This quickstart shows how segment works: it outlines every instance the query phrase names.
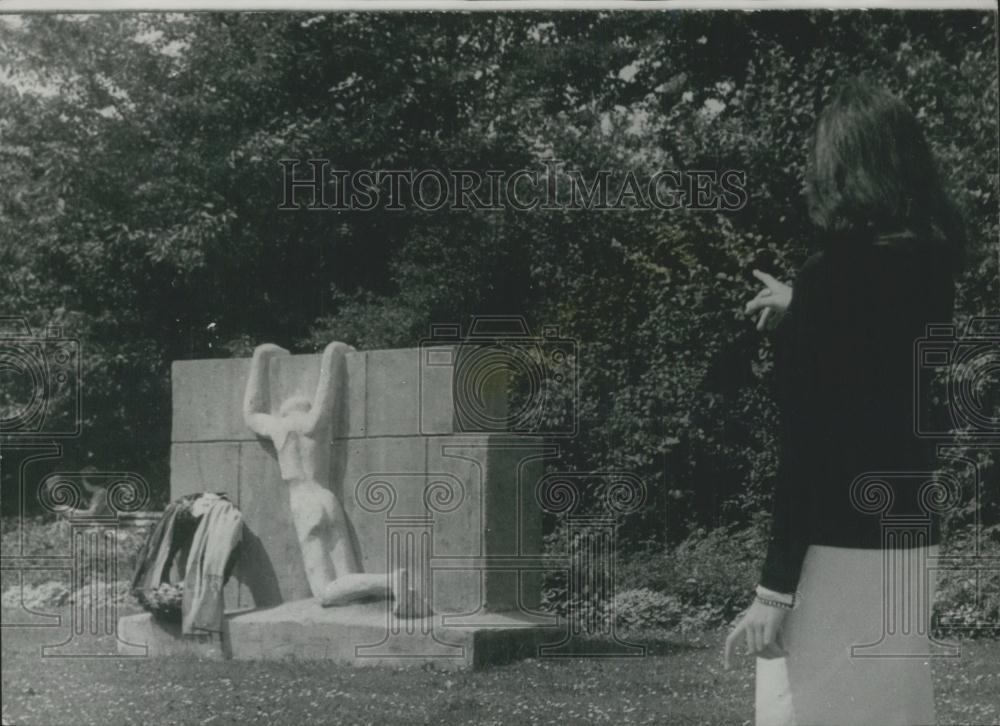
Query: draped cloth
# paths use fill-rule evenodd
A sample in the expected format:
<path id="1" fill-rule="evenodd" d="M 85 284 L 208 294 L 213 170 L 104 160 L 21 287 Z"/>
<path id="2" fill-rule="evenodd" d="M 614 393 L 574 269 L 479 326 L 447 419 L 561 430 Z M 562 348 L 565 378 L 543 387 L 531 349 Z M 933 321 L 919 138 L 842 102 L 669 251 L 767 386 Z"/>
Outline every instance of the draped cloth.
<path id="1" fill-rule="evenodd" d="M 800 581 L 798 603 L 785 620 L 782 633 L 787 658 L 756 659 L 756 726 L 930 726 L 936 723 L 931 669 L 930 608 L 934 590 L 934 570 L 927 565 L 938 555 L 938 545 L 892 550 L 852 548 L 811 545 L 806 553 Z"/>
<path id="2" fill-rule="evenodd" d="M 190 497 L 184 497 L 173 502 L 168 506 L 139 551 L 137 559 L 137 565 L 132 582 L 132 591 L 154 590 L 164 581 L 166 569 L 170 566 L 172 556 L 176 549 L 174 545 L 174 533 L 177 516 L 190 506 Z"/>
<path id="3" fill-rule="evenodd" d="M 182 632 L 186 635 L 208 632 L 221 632 L 224 608 L 222 588 L 224 584 L 227 566 L 242 537 L 242 516 L 239 510 L 225 498 L 214 498 L 200 507 L 201 501 L 195 503 L 193 513 L 197 515 L 201 509 L 206 510 L 201 515 L 199 524 L 192 541 L 187 561 L 182 604 Z"/>
<path id="4" fill-rule="evenodd" d="M 138 563 L 132 582 L 132 589 L 142 604 L 156 616 L 173 620 L 178 611 L 184 635 L 221 632 L 224 608 L 223 587 L 234 564 L 243 529 L 241 513 L 224 495 L 201 493 L 182 497 L 171 503 L 149 535 L 138 555 Z M 162 605 L 163 599 L 157 600 L 156 594 L 161 585 L 171 581 L 172 577 L 181 578 L 183 589 L 182 594 L 169 596 L 166 609 L 147 602 L 148 597 Z"/>

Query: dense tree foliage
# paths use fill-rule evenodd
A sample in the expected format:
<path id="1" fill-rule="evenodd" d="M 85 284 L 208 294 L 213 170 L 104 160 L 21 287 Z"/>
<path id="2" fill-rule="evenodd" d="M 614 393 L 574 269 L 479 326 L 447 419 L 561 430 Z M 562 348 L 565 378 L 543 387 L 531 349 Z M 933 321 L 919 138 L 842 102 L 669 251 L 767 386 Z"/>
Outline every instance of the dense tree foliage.
<path id="1" fill-rule="evenodd" d="M 755 265 L 788 279 L 816 241 L 801 195 L 806 138 L 833 83 L 849 74 L 868 73 L 909 102 L 922 120 L 969 230 L 971 258 L 960 288 L 960 320 L 996 309 L 998 228 L 996 16 L 985 13 L 873 12 L 406 14 L 254 14 L 35 16 L 0 24 L 0 310 L 27 318 L 36 329 L 56 322 L 83 341 L 86 424 L 82 438 L 66 446 L 70 458 L 143 473 L 165 492 L 169 420 L 169 364 L 173 359 L 245 355 L 258 341 L 273 340 L 300 352 L 316 350 L 333 338 L 365 348 L 415 346 L 434 322 L 467 322 L 476 314 L 523 315 L 533 327 L 554 323 L 578 344 L 579 401 L 550 410 L 550 426 L 578 416 L 580 436 L 565 443 L 562 466 L 581 471 L 624 469 L 642 476 L 659 506 L 646 508 L 632 534 L 682 536 L 690 524 L 735 522 L 763 506 L 775 463 L 770 347 L 740 311 L 757 287 L 749 272 Z M 741 211 L 621 210 L 281 211 L 281 158 L 329 158 L 337 168 L 518 170 L 559 158 L 566 169 L 647 175 L 659 169 L 745 171 L 749 201 Z"/>

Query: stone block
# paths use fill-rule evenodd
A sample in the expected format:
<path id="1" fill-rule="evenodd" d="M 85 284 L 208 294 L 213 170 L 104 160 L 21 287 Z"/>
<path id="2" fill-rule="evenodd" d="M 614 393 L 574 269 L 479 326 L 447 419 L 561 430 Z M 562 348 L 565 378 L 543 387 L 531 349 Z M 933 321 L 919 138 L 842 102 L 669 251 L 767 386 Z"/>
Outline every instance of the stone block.
<path id="1" fill-rule="evenodd" d="M 339 393 L 335 402 L 336 407 L 331 434 L 334 439 L 347 437 L 354 438 L 367 436 L 366 410 L 367 382 L 367 352 L 357 352 L 346 355 L 346 364 L 347 375 L 342 387 L 343 395 Z M 347 405 L 339 405 L 342 400 Z"/>
<path id="2" fill-rule="evenodd" d="M 346 377 L 336 382 L 337 388 L 334 404 L 334 414 L 330 433 L 332 438 L 360 437 L 365 436 L 366 352 L 355 352 L 346 355 Z M 292 396 L 304 396 L 312 401 L 315 395 L 322 361 L 322 354 L 310 354 L 275 357 L 269 365 L 270 391 L 270 411 L 276 415 L 282 402 Z"/>
<path id="3" fill-rule="evenodd" d="M 469 434 L 474 435 L 506 432 L 509 423 L 508 394 L 511 370 L 517 366 L 517 361 L 505 350 L 492 345 L 426 346 L 420 349 L 419 394 L 420 432 L 425 435 Z"/>
<path id="4" fill-rule="evenodd" d="M 428 480 L 433 482 L 437 473 L 446 473 L 461 483 L 463 502 L 452 510 L 434 514 L 434 557 L 480 557 L 542 554 L 541 514 L 534 496 L 534 489 L 540 476 L 544 450 L 539 441 L 531 439 L 483 435 L 479 436 L 431 437 L 427 439 Z M 434 572 L 434 604 L 439 610 L 463 612 L 513 610 L 521 607 L 536 608 L 540 600 L 540 573 L 491 570 L 465 570 Z"/>
<path id="5" fill-rule="evenodd" d="M 170 446 L 171 500 L 190 494 L 204 492 L 225 493 L 232 503 L 242 510 L 240 486 L 240 442 L 202 442 L 198 443 L 175 443 Z M 238 565 L 233 578 L 225 585 L 224 594 L 226 604 L 235 607 L 246 599 L 246 593 L 241 593 L 240 580 L 240 565 Z"/>
<path id="6" fill-rule="evenodd" d="M 155 619 L 147 612 L 122 617 L 118 620 L 117 645 L 119 653 L 123 655 L 135 655 L 137 646 L 146 646 L 146 657 L 183 657 L 213 659 L 221 659 L 229 656 L 224 646 L 222 634 L 202 634 L 187 636 L 182 636 L 180 623 L 168 623 Z"/>
<path id="7" fill-rule="evenodd" d="M 268 441 L 241 443 L 238 464 L 240 480 L 240 505 L 246 527 L 236 576 L 245 587 L 241 588 L 239 605 L 265 607 L 311 595 L 302 560 L 302 555 L 292 521 L 287 486 L 281 476 L 273 447 Z"/>
<path id="8" fill-rule="evenodd" d="M 225 493 L 233 503 L 239 506 L 240 442 L 219 442 L 206 443 L 175 443 L 170 448 L 171 495 L 172 499 L 199 492 L 210 492 Z"/>
<path id="9" fill-rule="evenodd" d="M 367 436 L 442 435 L 467 432 L 474 434 L 503 430 L 506 424 L 508 372 L 502 365 L 492 366 L 488 355 L 481 360 L 476 357 L 477 346 L 459 350 L 451 346 L 435 346 L 416 349 L 372 351 L 368 353 L 366 408 Z M 459 426 L 460 418 L 465 428 Z"/>
<path id="10" fill-rule="evenodd" d="M 492 480 L 488 467 L 487 437 L 429 437 L 426 441 L 429 479 L 446 485 L 458 481 L 460 503 L 453 511 L 434 512 L 433 548 L 435 557 L 445 556 L 460 557 L 483 557 L 486 553 L 485 529 L 488 518 L 484 489 Z M 434 609 L 439 612 L 475 612 L 485 607 L 488 598 L 485 587 L 486 573 L 479 570 L 447 570 L 433 573 Z"/>
<path id="11" fill-rule="evenodd" d="M 428 514 L 424 499 L 426 484 L 426 453 L 424 439 L 420 437 L 382 437 L 337 441 L 333 445 L 334 472 L 340 472 L 340 485 L 333 489 L 339 497 L 352 528 L 352 535 L 364 572 L 385 572 L 390 563 L 387 546 L 391 521 L 403 518 L 426 518 Z"/>
<path id="12" fill-rule="evenodd" d="M 415 349 L 369 351 L 367 355 L 366 392 L 366 415 L 367 435 L 371 437 L 390 436 L 416 436 L 420 434 L 420 351 Z"/>
<path id="13" fill-rule="evenodd" d="M 449 434 L 454 431 L 455 416 L 453 380 L 455 351 L 455 346 L 434 346 L 419 349 L 417 379 L 418 389 L 419 433 L 426 435 Z"/>
<path id="14" fill-rule="evenodd" d="M 545 458 L 554 452 L 547 452 L 537 438 L 511 438 L 495 437 L 489 447 L 489 468 L 497 474 L 499 485 L 487 487 L 487 510 L 492 513 L 486 525 L 487 555 L 517 554 L 523 556 L 541 555 L 544 551 L 541 509 L 536 497 L 536 488 L 543 475 Z M 487 606 L 489 610 L 537 609 L 541 604 L 542 572 L 528 570 L 519 572 L 487 570 Z M 517 502 L 516 506 L 509 506 L 512 493 Z"/>
<path id="15" fill-rule="evenodd" d="M 256 437 L 243 423 L 242 407 L 245 385 L 250 368 L 250 359 L 211 359 L 207 360 L 174 361 L 171 370 L 172 396 L 172 426 L 171 441 L 176 442 L 252 440 Z"/>
<path id="16" fill-rule="evenodd" d="M 242 407 L 246 382 L 250 368 L 250 358 L 175 361 L 172 366 L 172 390 L 173 412 L 171 441 L 176 442 L 215 441 L 253 441 L 257 436 L 244 425 Z M 276 414 L 282 401 L 293 395 L 304 395 L 310 399 L 314 398 L 321 360 L 320 353 L 277 357 L 269 364 L 270 392 L 269 411 Z M 366 352 L 356 352 L 347 354 L 347 379 L 340 382 L 343 392 L 337 401 L 346 401 L 346 405 L 337 407 L 331 436 L 364 436 Z"/>
<path id="17" fill-rule="evenodd" d="M 463 619 L 460 624 L 450 623 L 447 616 L 438 615 L 418 620 L 397 620 L 383 602 L 324 608 L 311 599 L 290 602 L 272 608 L 226 612 L 222 634 L 182 636 L 179 625 L 161 623 L 145 613 L 121 617 L 118 622 L 119 653 L 133 655 L 137 646 L 146 646 L 148 657 L 177 657 L 249 660 L 322 660 L 354 665 L 404 668 L 429 666 L 442 670 L 480 669 L 537 655 L 543 640 L 557 639 L 561 633 L 526 620 L 515 613 L 495 613 Z"/>
<path id="18" fill-rule="evenodd" d="M 508 392 L 511 372 L 523 367 L 525 362 L 519 348 L 483 342 L 462 345 L 456 348 L 449 384 L 451 390 L 450 403 L 453 421 L 448 431 L 443 433 L 469 434 L 505 433 L 511 424 L 508 407 Z"/>
<path id="19" fill-rule="evenodd" d="M 535 655 L 545 630 L 513 614 L 499 613 L 478 619 L 466 619 L 459 625 L 449 625 L 441 615 L 414 621 L 397 620 L 389 611 L 385 603 L 358 604 L 324 609 L 312 600 L 303 600 L 227 618 L 225 641 L 233 659 L 318 659 L 363 666 L 422 667 L 429 665 L 442 670 L 477 669 Z"/>

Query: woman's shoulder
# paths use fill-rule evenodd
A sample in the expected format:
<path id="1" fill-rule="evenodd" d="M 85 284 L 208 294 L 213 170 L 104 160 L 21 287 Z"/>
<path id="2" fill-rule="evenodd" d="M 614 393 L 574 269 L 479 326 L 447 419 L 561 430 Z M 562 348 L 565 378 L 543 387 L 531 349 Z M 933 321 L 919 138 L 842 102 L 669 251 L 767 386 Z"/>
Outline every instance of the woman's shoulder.
<path id="1" fill-rule="evenodd" d="M 807 257 L 800 269 L 800 274 L 814 274 L 824 268 L 828 263 L 829 256 L 825 250 L 821 250 L 815 252 Z"/>
<path id="2" fill-rule="evenodd" d="M 829 255 L 823 250 L 814 253 L 807 257 L 796 274 L 793 288 L 800 288 L 813 286 L 822 278 L 827 274 L 829 266 Z"/>
<path id="3" fill-rule="evenodd" d="M 833 274 L 840 278 L 854 274 L 865 276 L 875 273 L 906 276 L 929 268 L 940 271 L 949 269 L 942 256 L 942 247 L 912 233 L 887 234 L 870 239 L 864 236 L 841 238 L 830 242 L 820 251 L 810 256 L 802 266 L 801 273 L 808 279 Z"/>

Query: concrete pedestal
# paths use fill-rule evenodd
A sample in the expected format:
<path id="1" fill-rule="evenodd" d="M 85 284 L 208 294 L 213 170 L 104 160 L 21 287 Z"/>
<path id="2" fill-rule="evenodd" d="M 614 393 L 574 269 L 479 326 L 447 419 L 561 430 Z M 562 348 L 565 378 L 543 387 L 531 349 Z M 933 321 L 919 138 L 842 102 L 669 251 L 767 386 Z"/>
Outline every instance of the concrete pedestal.
<path id="1" fill-rule="evenodd" d="M 124 617 L 119 622 L 120 649 L 144 644 L 150 657 L 176 656 L 214 659 L 293 660 L 324 660 L 360 666 L 419 667 L 429 664 L 442 670 L 476 669 L 534 656 L 543 636 L 548 630 L 513 613 L 482 613 L 470 616 L 437 615 L 422 619 L 406 620 L 394 618 L 384 602 L 323 608 L 314 599 L 303 599 L 270 608 L 226 614 L 223 633 L 216 635 L 181 636 L 179 626 L 162 624 L 146 613 Z"/>

